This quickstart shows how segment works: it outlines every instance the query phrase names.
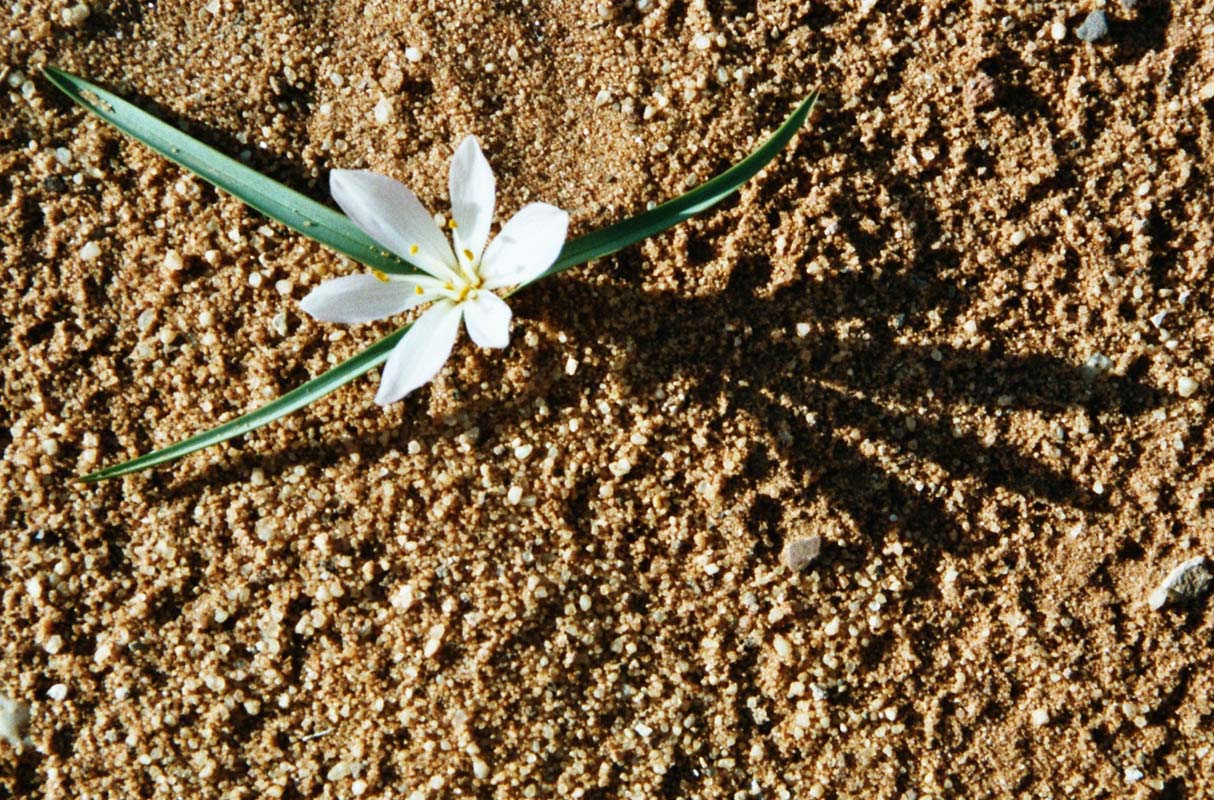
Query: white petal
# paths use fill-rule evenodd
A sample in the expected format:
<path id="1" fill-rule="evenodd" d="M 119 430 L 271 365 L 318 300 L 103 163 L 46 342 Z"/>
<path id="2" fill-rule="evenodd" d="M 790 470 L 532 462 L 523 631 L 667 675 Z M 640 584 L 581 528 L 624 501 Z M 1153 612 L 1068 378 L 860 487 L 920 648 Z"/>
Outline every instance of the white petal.
<path id="1" fill-rule="evenodd" d="M 450 355 L 458 333 L 461 311 L 460 306 L 442 299 L 422 314 L 392 351 L 382 372 L 380 385 L 374 401 L 382 406 L 395 402 L 434 378 Z"/>
<path id="2" fill-rule="evenodd" d="M 450 167 L 449 188 L 453 217 L 456 224 L 455 236 L 458 258 L 475 262 L 484 250 L 494 212 L 495 200 L 495 180 L 491 167 L 483 154 L 475 137 L 469 135 L 461 143 L 455 153 Z"/>
<path id="3" fill-rule="evenodd" d="M 448 270 L 454 263 L 454 258 L 446 238 L 434 219 L 413 192 L 394 179 L 368 170 L 338 170 L 330 173 L 330 189 L 334 200 L 359 228 L 383 247 L 438 278 L 448 281 L 452 277 Z"/>
<path id="4" fill-rule="evenodd" d="M 386 282 L 371 274 L 356 274 L 326 281 L 311 291 L 300 303 L 302 310 L 320 321 L 351 324 L 378 320 L 395 315 L 429 298 L 417 295 L 415 284 L 405 279 L 391 279 Z"/>
<path id="5" fill-rule="evenodd" d="M 506 223 L 499 234 L 490 244 L 485 253 L 481 267 L 481 274 L 485 281 L 485 287 L 490 289 L 519 284 L 525 284 L 537 278 L 554 263 L 564 244 L 570 218 L 566 212 L 546 203 L 532 203 L 525 206 Z"/>
<path id="6" fill-rule="evenodd" d="M 479 346 L 487 348 L 504 348 L 509 344 L 512 313 L 509 307 L 501 298 L 489 291 L 478 291 L 476 297 L 463 303 L 464 322 L 473 341 Z"/>

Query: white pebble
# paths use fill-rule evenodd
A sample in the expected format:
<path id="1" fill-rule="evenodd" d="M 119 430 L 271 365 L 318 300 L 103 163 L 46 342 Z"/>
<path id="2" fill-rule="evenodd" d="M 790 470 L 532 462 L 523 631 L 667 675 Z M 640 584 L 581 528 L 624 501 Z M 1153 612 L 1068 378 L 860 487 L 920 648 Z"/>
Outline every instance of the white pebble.
<path id="1" fill-rule="evenodd" d="M 177 272 L 182 270 L 184 266 L 184 262 L 182 257 L 178 251 L 172 249 L 165 252 L 163 263 L 164 267 L 170 272 Z"/>
<path id="2" fill-rule="evenodd" d="M 1061 41 L 1066 38 L 1067 30 L 1065 24 L 1060 21 L 1056 21 L 1051 25 L 1050 32 L 1051 37 L 1056 41 Z"/>
<path id="3" fill-rule="evenodd" d="M 800 322 L 795 325 L 796 335 L 800 338 L 805 338 L 810 332 L 811 328 L 809 324 L 804 322 Z"/>
<path id="4" fill-rule="evenodd" d="M 489 777 L 490 771 L 486 762 L 479 758 L 474 758 L 472 762 L 472 768 L 475 779 L 484 780 Z"/>
<path id="5" fill-rule="evenodd" d="M 1201 586 L 1203 577 L 1208 581 L 1209 573 L 1205 571 L 1205 557 L 1198 556 L 1187 560 L 1171 571 L 1164 580 L 1148 597 L 1148 604 L 1152 610 L 1158 610 L 1166 606 L 1171 599 L 1184 599 L 1184 589 L 1203 591 L 1205 586 Z M 1194 576 L 1190 578 L 1190 573 L 1201 570 Z"/>
<path id="6" fill-rule="evenodd" d="M 628 474 L 632 468 L 631 462 L 626 458 L 622 458 L 617 461 L 609 465 L 609 469 L 615 477 L 622 477 Z"/>
<path id="7" fill-rule="evenodd" d="M 68 690 L 66 685 L 62 683 L 56 683 L 47 690 L 46 695 L 48 698 L 56 702 L 61 702 L 66 698 Z"/>
<path id="8" fill-rule="evenodd" d="M 595 97 L 594 102 L 595 107 L 600 107 L 609 103 L 612 98 L 611 91 L 604 89 L 598 92 Z"/>
<path id="9" fill-rule="evenodd" d="M 1127 784 L 1134 784 L 1141 780 L 1145 776 L 1142 770 L 1136 767 L 1129 767 L 1124 770 L 1124 779 Z"/>
<path id="10" fill-rule="evenodd" d="M 257 288 L 261 286 L 263 281 L 263 277 L 260 272 L 253 271 L 248 278 L 248 283 L 250 287 Z"/>
<path id="11" fill-rule="evenodd" d="M 507 501 L 512 505 L 516 505 L 521 501 L 523 493 L 523 489 L 515 484 L 508 489 L 507 496 Z"/>
<path id="12" fill-rule="evenodd" d="M 1197 381 L 1191 377 L 1187 376 L 1183 376 L 1177 382 L 1177 392 L 1181 398 L 1186 398 L 1191 397 L 1197 390 L 1199 385 Z"/>
<path id="13" fill-rule="evenodd" d="M 58 635 L 56 634 L 49 637 L 43 645 L 43 649 L 50 655 L 54 655 L 60 652 L 63 646 L 63 639 Z"/>
<path id="14" fill-rule="evenodd" d="M 533 446 L 530 444 L 523 444 L 514 448 L 513 453 L 518 460 L 525 460 L 533 453 Z"/>
<path id="15" fill-rule="evenodd" d="M 290 295 L 292 292 L 294 287 L 293 282 L 288 279 L 281 279 L 275 282 L 275 290 L 281 295 Z"/>
<path id="16" fill-rule="evenodd" d="M 405 49 L 404 54 L 406 60 L 415 63 L 422 60 L 422 53 L 418 48 L 410 46 Z"/>
<path id="17" fill-rule="evenodd" d="M 204 310 L 198 314 L 198 322 L 201 327 L 210 327 L 214 322 L 214 316 L 212 312 L 208 310 Z"/>
<path id="18" fill-rule="evenodd" d="M 145 309 L 138 315 L 136 322 L 138 330 L 142 332 L 147 331 L 154 322 L 155 316 L 154 312 L 150 309 Z"/>
<path id="19" fill-rule="evenodd" d="M 101 249 L 96 242 L 90 241 L 85 244 L 81 249 L 79 254 L 81 259 L 87 262 L 91 262 L 101 255 Z"/>
<path id="20" fill-rule="evenodd" d="M 579 365 L 578 361 L 570 356 L 566 361 L 565 368 L 566 375 L 572 376 L 576 373 Z"/>
<path id="21" fill-rule="evenodd" d="M 374 107 L 373 114 L 375 121 L 380 124 L 385 124 L 391 121 L 393 114 L 393 110 L 391 102 L 385 97 L 381 97 Z"/>
<path id="22" fill-rule="evenodd" d="M 1010 241 L 1012 245 L 1018 247 L 1027 239 L 1026 234 L 1020 230 L 1015 230 L 1010 237 Z"/>
<path id="23" fill-rule="evenodd" d="M 693 46 L 697 49 L 702 51 L 710 48 L 712 44 L 711 38 L 705 34 L 698 34 L 693 40 Z"/>
<path id="24" fill-rule="evenodd" d="M 363 795 L 368 787 L 367 782 L 362 779 L 356 779 L 351 785 L 351 794 L 356 797 Z"/>
<path id="25" fill-rule="evenodd" d="M 62 11 L 62 18 L 65 24 L 72 26 L 78 26 L 84 23 L 90 15 L 90 8 L 84 4 L 76 4 L 71 7 L 67 8 Z"/>
<path id="26" fill-rule="evenodd" d="M 30 716 L 28 704 L 0 695 L 0 739 L 6 741 L 13 747 L 20 750 L 25 742 L 24 732 L 29 722 Z"/>
<path id="27" fill-rule="evenodd" d="M 1050 717 L 1047 710 L 1039 708 L 1033 711 L 1031 717 L 1032 724 L 1036 727 L 1042 727 L 1049 723 Z"/>

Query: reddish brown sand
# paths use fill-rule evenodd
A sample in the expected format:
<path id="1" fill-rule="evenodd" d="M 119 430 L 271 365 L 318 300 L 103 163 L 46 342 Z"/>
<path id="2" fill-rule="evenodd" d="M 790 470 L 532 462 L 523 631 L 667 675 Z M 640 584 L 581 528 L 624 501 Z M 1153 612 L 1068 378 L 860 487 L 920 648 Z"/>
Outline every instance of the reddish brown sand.
<path id="1" fill-rule="evenodd" d="M 96 3 L 87 17 L 68 0 L 13 3 L 3 12 L 0 114 L 0 659 L 1 797 L 96 798 L 751 798 L 1214 797 L 1214 601 L 1151 610 L 1146 597 L 1179 562 L 1214 553 L 1214 287 L 1214 3 L 1144 0 L 1130 11 L 1108 2 L 1109 36 L 1092 45 L 1075 37 L 1092 4 L 957 2 L 851 4 L 738 0 L 387 2 L 229 0 Z M 463 135 L 477 134 L 498 174 L 500 219 L 534 198 L 569 208 L 580 234 L 670 197 L 744 156 L 816 85 L 824 102 L 791 148 L 723 207 L 613 258 L 583 266 L 517 295 L 512 347 L 480 352 L 464 338 L 436 383 L 384 411 L 373 404 L 374 374 L 269 428 L 166 468 L 92 487 L 71 480 L 251 409 L 375 341 L 391 324 L 344 328 L 312 322 L 297 303 L 319 281 L 357 268 L 203 184 L 69 104 L 37 72 L 47 62 L 87 75 L 318 199 L 332 167 L 371 167 L 405 180 L 435 210 L 446 210 L 446 163 Z M 780 562 L 786 543 L 820 534 L 823 554 L 799 574 Z"/>

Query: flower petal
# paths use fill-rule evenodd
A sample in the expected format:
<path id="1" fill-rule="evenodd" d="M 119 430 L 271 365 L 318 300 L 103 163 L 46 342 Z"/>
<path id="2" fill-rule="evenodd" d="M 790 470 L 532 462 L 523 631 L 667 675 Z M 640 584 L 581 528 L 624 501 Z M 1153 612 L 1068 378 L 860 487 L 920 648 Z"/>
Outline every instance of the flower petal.
<path id="1" fill-rule="evenodd" d="M 567 212 L 546 203 L 532 203 L 525 206 L 508 221 L 486 250 L 481 267 L 486 289 L 527 283 L 537 278 L 555 262 L 565 241 L 569 220 Z"/>
<path id="2" fill-rule="evenodd" d="M 467 300 L 462 304 L 465 324 L 471 338 L 479 347 L 503 349 L 509 344 L 512 313 L 510 308 L 501 298 L 489 291 L 478 291 L 475 298 Z"/>
<path id="3" fill-rule="evenodd" d="M 491 167 L 483 154 L 475 137 L 469 136 L 464 138 L 454 154 L 450 169 L 449 188 L 453 217 L 456 224 L 455 234 L 458 257 L 474 263 L 481 255 L 487 240 L 494 212 L 495 200 L 495 180 Z"/>
<path id="4" fill-rule="evenodd" d="M 450 355 L 458 333 L 461 311 L 459 306 L 446 300 L 440 300 L 420 316 L 391 353 L 383 370 L 375 402 L 382 406 L 395 402 L 434 378 Z"/>
<path id="5" fill-rule="evenodd" d="M 330 173 L 330 189 L 334 200 L 360 229 L 385 248 L 441 280 L 451 280 L 450 268 L 455 262 L 446 237 L 416 195 L 397 180 L 371 171 L 336 169 Z"/>
<path id="6" fill-rule="evenodd" d="M 371 274 L 356 274 L 326 281 L 311 291 L 300 303 L 301 309 L 320 321 L 352 324 L 377 320 L 392 316 L 430 298 L 416 295 L 416 284 L 405 279 L 392 279 L 385 281 Z"/>

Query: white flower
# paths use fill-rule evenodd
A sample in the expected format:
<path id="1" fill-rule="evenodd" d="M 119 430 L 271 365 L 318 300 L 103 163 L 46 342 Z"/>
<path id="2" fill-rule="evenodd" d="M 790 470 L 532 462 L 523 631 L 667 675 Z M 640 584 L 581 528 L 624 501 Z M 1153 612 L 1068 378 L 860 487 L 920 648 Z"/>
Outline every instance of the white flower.
<path id="1" fill-rule="evenodd" d="M 474 343 L 489 349 L 508 346 L 511 310 L 493 290 L 531 282 L 555 262 L 565 241 L 569 218 L 565 211 L 544 203 L 529 203 L 503 225 L 497 237 L 486 247 L 495 204 L 495 177 L 475 138 L 468 136 L 457 148 L 450 167 L 449 188 L 452 210 L 451 230 L 455 252 L 441 229 L 413 192 L 392 178 L 363 170 L 334 170 L 330 177 L 331 195 L 351 220 L 376 242 L 421 269 L 425 274 L 409 275 L 365 274 L 348 276 L 324 282 L 300 302 L 304 311 L 321 321 L 356 324 L 388 317 L 425 303 L 432 303 L 395 347 L 386 362 L 375 401 L 382 406 L 392 403 L 433 379 L 452 352 L 462 318 Z"/>

